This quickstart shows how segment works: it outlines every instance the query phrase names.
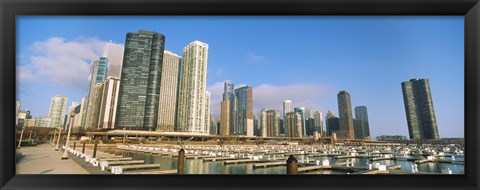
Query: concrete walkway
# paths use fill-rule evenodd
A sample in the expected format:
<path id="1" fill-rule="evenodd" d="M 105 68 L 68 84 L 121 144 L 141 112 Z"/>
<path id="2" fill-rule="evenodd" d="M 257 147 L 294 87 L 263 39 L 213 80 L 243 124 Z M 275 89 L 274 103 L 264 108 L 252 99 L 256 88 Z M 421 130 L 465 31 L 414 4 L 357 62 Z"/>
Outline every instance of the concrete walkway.
<path id="1" fill-rule="evenodd" d="M 89 174 L 89 172 L 83 168 L 81 166 L 71 159 L 63 160 L 61 158 L 63 151 L 55 151 L 54 147 L 47 143 L 48 144 L 41 144 L 36 146 L 28 147 L 23 147 L 16 151 L 22 153 L 23 157 L 19 161 L 16 166 L 16 174 Z"/>

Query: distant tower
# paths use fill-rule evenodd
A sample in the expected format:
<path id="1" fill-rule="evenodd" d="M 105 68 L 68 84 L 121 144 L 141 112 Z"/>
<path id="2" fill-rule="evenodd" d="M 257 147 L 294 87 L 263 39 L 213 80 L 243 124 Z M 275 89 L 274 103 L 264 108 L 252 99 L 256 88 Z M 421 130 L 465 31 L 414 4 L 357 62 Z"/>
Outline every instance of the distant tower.
<path id="1" fill-rule="evenodd" d="M 356 120 L 360 120 L 361 122 L 363 134 L 363 138 L 365 138 L 370 137 L 370 133 L 368 117 L 367 107 L 365 106 L 358 106 L 354 108 L 355 112 L 355 118 Z"/>
<path id="2" fill-rule="evenodd" d="M 306 123 L 305 108 L 303 107 L 295 107 L 294 110 L 295 113 L 299 113 L 302 119 L 302 136 L 307 136 Z"/>
<path id="3" fill-rule="evenodd" d="M 157 32 L 152 32 L 140 30 L 138 33 L 130 32 L 126 34 L 125 50 L 121 74 L 120 85 L 115 122 L 115 128 L 120 129 L 148 130 L 152 131 L 156 129 L 157 125 L 158 110 L 161 79 L 161 74 L 165 40 L 165 36 Z"/>
<path id="4" fill-rule="evenodd" d="M 409 132 L 410 139 L 416 139 L 414 140 L 425 139 L 439 139 L 439 135 L 437 125 L 430 88 L 429 81 L 428 79 L 420 79 L 416 78 L 401 83 L 406 113 Z"/>
<path id="5" fill-rule="evenodd" d="M 260 129 L 261 137 L 267 137 L 268 133 L 267 124 L 267 111 L 266 109 L 262 109 L 260 113 L 260 119 L 259 124 L 260 122 Z"/>
<path id="6" fill-rule="evenodd" d="M 351 100 L 350 95 L 347 91 L 340 91 L 338 95 L 337 94 L 338 102 L 338 106 L 340 122 L 340 135 L 339 133 L 340 138 L 347 139 L 355 139 L 354 130 L 352 112 Z"/>
<path id="7" fill-rule="evenodd" d="M 274 110 L 267 110 L 266 113 L 267 136 L 270 137 L 275 137 L 279 136 L 279 119 L 280 115 L 278 111 Z"/>
<path id="8" fill-rule="evenodd" d="M 320 134 L 322 134 L 323 128 L 323 116 L 322 112 L 318 111 L 317 110 L 314 114 L 314 121 L 315 131 L 316 131 Z"/>
<path id="9" fill-rule="evenodd" d="M 109 60 L 105 57 L 100 57 L 93 61 L 91 65 L 91 69 L 89 79 L 89 86 L 86 97 L 85 101 L 85 105 L 83 110 L 82 117 L 81 125 L 85 128 L 96 128 L 96 126 L 89 126 L 92 122 L 92 120 L 95 120 L 99 118 L 96 118 L 90 113 L 92 109 L 92 105 L 94 101 L 95 95 L 95 89 L 97 84 L 102 84 L 104 80 L 106 80 L 109 72 L 108 70 Z"/>
<path id="10" fill-rule="evenodd" d="M 295 112 L 288 112 L 287 115 L 286 124 L 287 122 L 287 129 L 286 136 L 291 137 L 303 137 L 302 132 L 303 127 L 302 126 L 302 119 L 300 114 Z"/>
<path id="11" fill-rule="evenodd" d="M 246 86 L 235 89 L 236 105 L 236 124 L 239 136 L 240 135 L 253 136 L 254 120 L 253 108 L 252 103 L 253 88 L 249 86 Z"/>
<path id="12" fill-rule="evenodd" d="M 162 68 L 160 89 L 158 117 L 157 124 L 157 131 L 162 131 L 173 132 L 175 124 L 177 110 L 178 90 L 179 81 L 180 79 L 181 57 L 169 51 L 164 51 Z"/>
<path id="13" fill-rule="evenodd" d="M 67 96 L 56 96 L 52 97 L 49 111 L 48 118 L 52 119 L 51 120 L 51 122 L 49 125 L 49 127 L 62 127 L 65 118 L 64 118 L 67 106 L 67 102 L 68 98 Z"/>
<path id="14" fill-rule="evenodd" d="M 236 124 L 236 99 L 235 94 L 234 85 L 230 80 L 226 80 L 224 83 L 224 88 L 223 101 L 229 102 L 228 103 L 228 110 L 224 110 L 225 114 L 228 114 L 224 116 L 225 119 L 228 124 L 229 135 L 236 135 L 238 131 Z"/>
<path id="15" fill-rule="evenodd" d="M 284 123 L 283 127 L 282 125 L 283 131 L 287 131 L 287 121 L 286 123 L 287 117 L 287 113 L 295 111 L 294 110 L 293 104 L 291 100 L 284 100 L 283 103 L 283 114 L 282 112 L 283 116 Z"/>
<path id="16" fill-rule="evenodd" d="M 182 132 L 203 133 L 208 133 L 208 123 L 205 118 L 207 116 L 206 112 L 207 106 L 206 107 L 207 95 L 207 75 L 208 53 L 208 44 L 198 41 L 192 41 L 190 44 L 183 48 L 183 59 L 180 84 L 178 109 L 176 131 Z"/>
<path id="17" fill-rule="evenodd" d="M 120 84 L 120 80 L 118 78 L 111 76 L 109 76 L 104 82 L 101 90 L 100 110 L 98 118 L 98 128 L 111 129 L 113 129 L 115 125 L 115 115 L 117 108 L 118 96 Z"/>

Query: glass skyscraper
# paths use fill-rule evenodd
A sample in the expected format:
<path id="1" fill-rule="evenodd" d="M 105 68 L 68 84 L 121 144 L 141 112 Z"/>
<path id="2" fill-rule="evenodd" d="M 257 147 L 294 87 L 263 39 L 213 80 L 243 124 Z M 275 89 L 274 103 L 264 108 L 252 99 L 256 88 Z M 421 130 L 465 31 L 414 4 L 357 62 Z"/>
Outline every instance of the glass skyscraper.
<path id="1" fill-rule="evenodd" d="M 127 33 L 126 38 L 120 85 L 118 98 L 115 128 L 121 129 L 150 130 L 155 130 L 157 126 L 157 122 L 161 76 L 165 40 L 165 36 L 157 32 L 152 32 L 140 30 L 138 33 L 131 32 Z"/>
<path id="2" fill-rule="evenodd" d="M 236 105 L 235 98 L 236 100 L 235 94 L 234 85 L 230 80 L 226 80 L 224 84 L 224 88 L 223 101 L 225 105 L 223 107 L 222 113 L 225 115 L 221 116 L 225 119 L 223 119 L 224 123 L 222 126 L 227 127 L 228 129 L 228 135 L 234 135 L 238 134 L 238 130 L 236 124 Z"/>
<path id="3" fill-rule="evenodd" d="M 370 137 L 370 133 L 368 117 L 367 107 L 365 106 L 356 106 L 354 110 L 355 110 L 355 118 L 356 120 L 360 120 L 361 122 L 362 129 L 363 133 L 363 138 Z"/>
<path id="4" fill-rule="evenodd" d="M 439 139 L 439 135 L 437 125 L 430 88 L 429 81 L 428 79 L 420 79 L 416 78 L 401 83 L 405 107 L 408 126 L 410 139 L 416 139 L 414 140 L 425 139 Z"/>
<path id="5" fill-rule="evenodd" d="M 306 131 L 306 124 L 305 109 L 304 107 L 295 107 L 294 110 L 295 113 L 299 113 L 301 117 L 302 121 L 302 136 L 307 136 Z"/>
<path id="6" fill-rule="evenodd" d="M 90 125 L 95 118 L 89 113 L 91 109 L 92 103 L 94 101 L 95 91 L 95 87 L 97 84 L 101 84 L 107 79 L 109 71 L 108 68 L 109 64 L 109 60 L 105 57 L 99 57 L 93 61 L 91 65 L 91 69 L 89 79 L 89 86 L 85 100 L 84 104 L 84 108 L 82 113 L 81 124 L 84 128 L 96 128 L 96 126 L 90 126 Z"/>
<path id="7" fill-rule="evenodd" d="M 253 129 L 254 121 L 252 101 L 252 96 L 253 92 L 252 87 L 248 86 L 245 86 L 235 89 L 236 103 L 236 124 L 238 131 L 237 135 L 238 134 L 240 135 L 253 136 Z"/>

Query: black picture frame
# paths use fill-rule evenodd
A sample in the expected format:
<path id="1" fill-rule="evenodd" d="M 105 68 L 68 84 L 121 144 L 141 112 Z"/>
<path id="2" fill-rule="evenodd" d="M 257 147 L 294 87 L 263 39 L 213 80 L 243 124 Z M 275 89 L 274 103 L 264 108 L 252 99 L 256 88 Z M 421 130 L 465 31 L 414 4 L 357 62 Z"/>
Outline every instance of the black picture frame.
<path id="1" fill-rule="evenodd" d="M 105 0 L 101 1 L 89 0 L 0 0 L 1 32 L 0 38 L 1 46 L 0 108 L 0 153 L 0 189 L 196 189 L 399 189 L 457 189 L 468 190 L 479 189 L 479 141 L 479 101 L 480 10 L 479 0 L 154 0 Z M 137 176 L 119 175 L 15 175 L 15 144 L 14 111 L 16 97 L 15 36 L 15 18 L 19 15 L 464 15 L 465 21 L 465 164 L 465 175 L 357 175 L 353 176 L 335 175 L 261 175 L 188 175 L 184 176 L 168 175 L 141 175 Z"/>

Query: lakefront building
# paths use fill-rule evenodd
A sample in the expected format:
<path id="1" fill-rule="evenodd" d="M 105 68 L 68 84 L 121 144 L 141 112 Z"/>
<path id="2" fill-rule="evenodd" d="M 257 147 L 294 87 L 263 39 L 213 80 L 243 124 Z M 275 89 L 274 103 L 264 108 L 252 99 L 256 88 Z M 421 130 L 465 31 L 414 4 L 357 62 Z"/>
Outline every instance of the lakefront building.
<path id="1" fill-rule="evenodd" d="M 430 88 L 429 79 L 422 79 L 416 78 L 401 83 L 403 95 L 406 114 L 408 127 L 410 139 L 418 140 L 425 139 L 439 139 L 439 135 L 438 130 Z"/>
<path id="2" fill-rule="evenodd" d="M 363 133 L 362 136 L 364 138 L 370 138 L 370 133 L 368 117 L 367 107 L 365 106 L 356 106 L 354 110 L 355 110 L 355 119 L 361 121 L 361 125 Z"/>
<path id="3" fill-rule="evenodd" d="M 254 120 L 253 108 L 252 103 L 252 99 L 253 91 L 252 87 L 248 86 L 246 86 L 235 89 L 236 105 L 236 125 L 238 130 L 237 134 L 245 136 L 253 136 Z"/>
<path id="4" fill-rule="evenodd" d="M 287 119 L 287 113 L 292 112 L 294 111 L 293 104 L 291 100 L 284 100 L 283 103 L 283 120 L 286 121 Z M 284 123 L 283 127 L 282 125 L 283 131 L 287 131 L 287 122 L 284 122 Z"/>
<path id="5" fill-rule="evenodd" d="M 350 94 L 346 91 L 340 91 L 337 96 L 338 102 L 338 106 L 340 125 L 340 134 L 336 134 L 341 138 L 344 139 L 355 139 L 354 130 L 352 112 L 351 99 Z"/>
<path id="6" fill-rule="evenodd" d="M 302 121 L 302 136 L 306 136 L 307 135 L 306 132 L 307 132 L 306 129 L 306 124 L 305 109 L 304 107 L 295 107 L 294 110 L 295 113 L 299 113 L 301 117 Z"/>
<path id="7" fill-rule="evenodd" d="M 115 123 L 115 128 L 120 129 L 145 130 L 152 131 L 156 129 L 157 125 L 158 110 L 160 89 L 161 72 L 162 68 L 165 39 L 164 35 L 157 32 L 153 32 L 140 30 L 138 33 L 131 32 L 127 33 L 126 37 L 125 48 L 121 76 Z"/>
<path id="8" fill-rule="evenodd" d="M 89 125 L 93 122 L 91 121 L 99 118 L 94 118 L 91 113 L 89 113 L 92 109 L 92 102 L 94 102 L 95 90 L 97 84 L 102 84 L 104 80 L 106 80 L 107 77 L 109 72 L 108 69 L 109 62 L 107 58 L 105 57 L 99 57 L 92 62 L 91 67 L 89 78 L 89 84 L 86 96 L 85 97 L 84 107 L 83 111 L 81 115 L 82 117 L 81 125 L 85 128 L 96 128 L 96 126 L 91 126 Z"/>
<path id="9" fill-rule="evenodd" d="M 120 80 L 116 77 L 110 76 L 102 83 L 102 88 L 100 92 L 101 94 L 100 107 L 98 119 L 98 126 L 97 128 L 109 129 L 113 129 L 114 128 L 115 120 L 115 115 L 117 107 L 119 89 L 120 85 Z"/>
<path id="10" fill-rule="evenodd" d="M 176 131 L 180 132 L 203 133 L 208 133 L 209 122 L 204 118 L 211 113 L 206 113 L 207 105 L 207 89 L 206 91 L 207 81 L 208 47 L 208 44 L 198 41 L 194 41 L 184 48 L 183 49 L 183 59 L 180 84 L 179 97 Z"/>
<path id="11" fill-rule="evenodd" d="M 52 119 L 48 122 L 49 126 L 50 127 L 62 127 L 64 122 L 64 118 L 67 106 L 67 101 L 68 97 L 66 96 L 57 96 L 57 95 L 52 97 L 48 115 L 48 118 Z"/>
<path id="12" fill-rule="evenodd" d="M 175 124 L 177 109 L 178 92 L 178 88 L 180 77 L 181 57 L 169 51 L 164 51 L 162 70 L 161 75 L 160 94 L 158 110 L 157 131 L 162 131 L 173 132 Z"/>

